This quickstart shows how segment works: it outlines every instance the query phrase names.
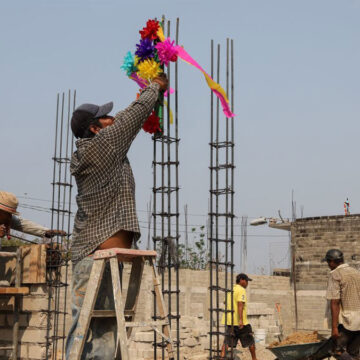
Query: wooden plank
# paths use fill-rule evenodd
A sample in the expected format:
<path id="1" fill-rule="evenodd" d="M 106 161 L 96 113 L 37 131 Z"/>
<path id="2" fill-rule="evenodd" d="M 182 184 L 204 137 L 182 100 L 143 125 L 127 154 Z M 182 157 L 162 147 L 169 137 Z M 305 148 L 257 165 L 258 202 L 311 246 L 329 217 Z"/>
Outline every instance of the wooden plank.
<path id="1" fill-rule="evenodd" d="M 46 244 L 35 244 L 27 246 L 23 246 L 22 249 L 24 255 L 23 262 L 22 283 L 27 284 L 33 284 L 46 283 Z"/>
<path id="2" fill-rule="evenodd" d="M 106 318 L 108 317 L 115 318 L 116 316 L 116 312 L 113 310 L 93 310 L 92 313 L 92 317 L 98 317 L 102 318 L 102 317 Z"/>
<path id="3" fill-rule="evenodd" d="M 0 257 L 0 262 L 1 280 L 5 280 L 9 282 L 10 284 L 14 284 L 15 282 L 15 276 L 16 260 L 16 256 L 14 257 Z"/>
<path id="4" fill-rule="evenodd" d="M 83 349 L 86 339 L 91 318 L 91 314 L 94 308 L 99 289 L 103 275 L 104 270 L 105 266 L 105 260 L 101 260 L 97 261 L 94 261 L 92 268 L 83 303 L 81 309 L 77 328 L 76 328 L 74 340 L 69 359 L 72 360 L 80 360 L 82 355 Z"/>
<path id="5" fill-rule="evenodd" d="M 151 257 L 156 258 L 157 254 L 156 251 L 150 250 L 138 250 L 134 249 L 116 248 L 110 248 L 112 249 L 100 250 L 96 251 L 94 254 L 94 259 L 109 258 L 117 256 L 119 261 L 130 261 L 135 258 L 140 257 Z"/>
<path id="6" fill-rule="evenodd" d="M 4 251 L 0 252 L 0 257 L 9 258 L 15 257 L 16 259 L 16 252 L 2 252 Z"/>
<path id="7" fill-rule="evenodd" d="M 139 296 L 141 283 L 143 274 L 144 262 L 143 257 L 133 259 L 133 261 L 129 281 L 127 295 L 125 305 L 125 311 L 133 311 L 134 315 L 130 317 L 129 321 L 133 321 L 134 319 Z M 132 330 L 130 326 L 127 330 L 127 337 L 130 338 Z"/>
<path id="8" fill-rule="evenodd" d="M 115 318 L 116 316 L 116 312 L 113 310 L 93 310 L 92 315 L 92 317 L 111 317 Z M 134 316 L 134 311 L 130 310 L 124 310 L 124 313 L 125 317 L 130 317 Z"/>
<path id="9" fill-rule="evenodd" d="M 159 312 L 161 317 L 164 319 L 167 317 L 166 310 L 166 308 L 161 289 L 161 285 L 158 277 L 156 267 L 153 261 L 150 257 L 149 261 L 152 268 L 154 288 L 156 296 L 156 301 Z M 165 325 L 164 327 L 163 325 L 163 332 L 165 336 L 170 340 L 167 344 L 167 348 L 169 359 L 175 359 L 175 355 L 173 349 L 173 343 L 171 337 L 170 327 L 169 325 Z"/>
<path id="10" fill-rule="evenodd" d="M 37 284 L 46 283 L 46 244 L 34 244 L 32 245 L 21 246 L 20 248 L 22 252 L 23 261 L 21 279 L 22 284 Z M 7 280 L 11 284 L 15 284 L 16 257 L 11 256 L 0 256 L 0 267 L 2 275 L 2 280 Z M 4 254 L 7 252 L 1 252 Z"/>
<path id="11" fill-rule="evenodd" d="M 126 322 L 125 325 L 127 327 L 152 327 L 169 325 L 168 321 L 166 320 L 163 320 L 161 321 L 140 322 Z"/>
<path id="12" fill-rule="evenodd" d="M 127 335 L 125 325 L 124 311 L 124 307 L 122 297 L 122 293 L 120 284 L 120 280 L 119 267 L 118 262 L 116 258 L 111 258 L 110 261 L 113 290 L 114 301 L 116 314 L 117 324 L 117 340 L 116 345 L 115 358 L 116 358 L 118 346 L 120 347 L 121 360 L 130 360 L 127 343 Z"/>
<path id="13" fill-rule="evenodd" d="M 1 288 L 0 286 L 0 295 L 4 295 L 8 296 L 12 295 L 16 296 L 17 295 L 28 295 L 29 293 L 29 288 L 27 287 L 5 287 Z"/>

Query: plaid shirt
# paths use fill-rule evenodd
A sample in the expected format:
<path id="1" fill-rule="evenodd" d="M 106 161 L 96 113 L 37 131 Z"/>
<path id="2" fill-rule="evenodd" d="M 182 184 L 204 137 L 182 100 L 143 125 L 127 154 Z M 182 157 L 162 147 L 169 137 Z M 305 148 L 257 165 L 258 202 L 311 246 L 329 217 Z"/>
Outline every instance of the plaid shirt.
<path id="1" fill-rule="evenodd" d="M 140 238 L 140 232 L 135 205 L 135 184 L 131 167 L 126 155 L 131 144 L 154 107 L 158 97 L 159 85 L 154 82 L 142 92 L 139 98 L 126 109 L 116 114 L 114 124 L 103 129 L 92 138 L 79 139 L 76 143 L 77 148 L 72 157 L 70 171 L 75 177 L 78 189 L 77 201 L 78 209 L 75 217 L 71 248 L 73 262 L 77 262 L 95 251 L 98 246 L 120 230 L 126 230 L 134 233 L 134 242 Z"/>
<path id="2" fill-rule="evenodd" d="M 339 322 L 347 329 L 353 331 L 360 330 L 360 272 L 354 268 L 351 267 L 347 264 L 341 264 L 335 269 L 331 271 L 328 283 L 327 293 L 326 296 L 328 300 L 340 299 L 341 303 L 341 308 Z"/>

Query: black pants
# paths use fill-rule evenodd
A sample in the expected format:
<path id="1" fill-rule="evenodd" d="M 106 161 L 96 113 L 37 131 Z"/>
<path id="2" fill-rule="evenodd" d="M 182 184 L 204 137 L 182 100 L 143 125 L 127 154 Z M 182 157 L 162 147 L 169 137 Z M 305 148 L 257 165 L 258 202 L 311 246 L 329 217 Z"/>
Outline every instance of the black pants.
<path id="1" fill-rule="evenodd" d="M 360 331 L 351 331 L 346 329 L 343 325 L 339 325 L 339 332 L 340 336 L 336 341 L 335 353 L 336 352 L 342 352 L 346 351 L 354 360 L 360 360 Z M 341 357 L 338 358 L 341 359 Z"/>

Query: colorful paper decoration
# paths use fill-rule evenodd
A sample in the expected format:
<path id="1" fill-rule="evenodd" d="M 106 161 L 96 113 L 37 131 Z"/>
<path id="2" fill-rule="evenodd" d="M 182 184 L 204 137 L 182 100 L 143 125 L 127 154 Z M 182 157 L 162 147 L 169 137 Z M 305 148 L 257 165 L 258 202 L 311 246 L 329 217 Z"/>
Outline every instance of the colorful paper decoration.
<path id="1" fill-rule="evenodd" d="M 219 99 L 221 103 L 223 111 L 226 117 L 231 118 L 235 116 L 232 112 L 229 105 L 229 101 L 223 88 L 217 83 L 210 76 L 186 51 L 183 47 L 177 45 L 169 38 L 166 39 L 161 26 L 157 20 L 148 19 L 146 27 L 139 31 L 141 38 L 134 55 L 130 52 L 126 54 L 123 64 L 121 67 L 129 77 L 137 83 L 140 88 L 144 88 L 156 77 L 163 72 L 162 66 L 168 66 L 170 62 L 176 62 L 179 57 L 184 61 L 193 66 L 202 72 L 209 87 Z M 143 127 L 144 130 L 151 133 L 162 131 L 162 124 L 159 123 L 163 116 L 158 112 L 162 110 L 162 106 L 156 106 L 155 112 L 152 113 Z M 170 88 L 170 93 L 174 91 Z M 172 112 L 169 117 L 172 118 Z"/>

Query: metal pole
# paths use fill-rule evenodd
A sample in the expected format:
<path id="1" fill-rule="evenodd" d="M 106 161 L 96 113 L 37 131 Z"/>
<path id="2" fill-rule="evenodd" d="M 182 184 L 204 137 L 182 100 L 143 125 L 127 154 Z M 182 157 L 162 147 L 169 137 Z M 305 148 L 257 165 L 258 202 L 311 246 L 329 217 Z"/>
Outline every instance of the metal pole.
<path id="1" fill-rule="evenodd" d="M 209 246 L 210 245 L 209 257 L 210 271 L 209 278 L 210 276 L 210 331 L 209 335 L 210 342 L 209 346 L 210 352 L 210 359 L 213 359 L 213 145 L 214 137 L 213 132 L 214 122 L 213 99 L 214 95 L 212 91 L 210 91 L 210 210 L 209 214 L 210 220 L 210 226 L 209 230 L 210 240 Z M 214 67 L 214 43 L 211 39 L 211 76 L 213 79 Z"/>
<path id="2" fill-rule="evenodd" d="M 175 134 L 176 154 L 175 156 L 176 166 L 175 170 L 176 174 L 175 176 L 176 178 L 175 184 L 176 192 L 176 251 L 177 252 L 179 248 L 179 147 L 178 126 L 178 64 L 176 61 L 175 66 Z M 176 341 L 177 345 L 177 360 L 180 360 L 180 302 L 179 271 L 179 262 L 177 257 L 177 263 L 175 268 L 176 274 L 176 331 L 177 337 Z M 176 38 L 175 36 L 176 45 L 178 45 L 179 37 L 179 17 L 176 20 Z"/>
<path id="3" fill-rule="evenodd" d="M 220 346 L 220 340 L 219 331 L 220 315 L 219 311 L 220 307 L 219 288 L 219 240 L 219 201 L 219 141 L 220 131 L 219 116 L 220 118 L 219 110 L 220 106 L 219 97 L 216 100 L 216 157 L 215 163 L 216 169 L 216 194 L 215 198 L 216 214 L 215 220 L 216 244 L 216 255 L 215 253 L 216 261 L 216 355 L 219 356 Z M 217 49 L 217 83 L 221 82 L 220 81 L 220 44 L 218 44 Z"/>
<path id="4" fill-rule="evenodd" d="M 231 198 L 231 225 L 230 229 L 231 235 L 231 272 L 230 276 L 231 282 L 230 286 L 231 290 L 231 323 L 233 324 L 234 317 L 233 298 L 234 274 L 234 170 L 235 166 L 234 159 L 234 145 L 235 147 L 234 138 L 234 118 L 231 118 L 231 166 L 232 164 L 231 171 L 231 191 L 232 189 Z M 231 54 L 230 52 L 231 60 L 230 64 L 231 68 L 231 109 L 234 113 L 234 74 L 233 51 L 233 41 L 231 38 Z M 234 354 L 232 348 L 231 355 L 233 359 Z"/>

